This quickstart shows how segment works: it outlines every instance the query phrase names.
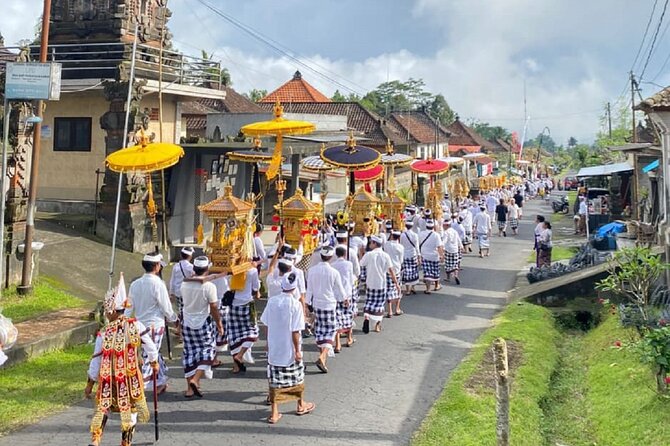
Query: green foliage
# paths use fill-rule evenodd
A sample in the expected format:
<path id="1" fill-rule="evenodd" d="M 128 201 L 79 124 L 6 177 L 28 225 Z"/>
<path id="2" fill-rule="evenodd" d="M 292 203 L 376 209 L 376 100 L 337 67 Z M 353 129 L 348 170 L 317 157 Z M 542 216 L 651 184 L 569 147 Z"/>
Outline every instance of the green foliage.
<path id="1" fill-rule="evenodd" d="M 340 90 L 336 90 L 331 98 L 332 102 L 360 102 L 361 100 L 360 96 L 353 92 L 346 96 L 339 91 Z"/>
<path id="2" fill-rule="evenodd" d="M 32 294 L 25 296 L 18 295 L 15 287 L 5 291 L 0 299 L 0 306 L 4 315 L 17 323 L 45 314 L 68 308 L 77 308 L 85 306 L 85 301 L 74 296 L 65 291 L 63 286 L 54 280 L 43 276 L 36 283 Z"/>
<path id="3" fill-rule="evenodd" d="M 204 69 L 216 82 L 223 86 L 229 87 L 232 85 L 232 81 L 231 76 L 227 68 L 208 67 Z M 205 50 L 201 50 L 201 55 L 202 59 L 212 62 L 214 54 L 208 54 Z"/>
<path id="4" fill-rule="evenodd" d="M 550 135 L 541 133 L 534 139 L 529 140 L 524 143 L 524 147 L 532 147 L 537 148 L 541 147 L 545 151 L 552 152 L 556 151 L 557 146 L 555 142 Z"/>
<path id="5" fill-rule="evenodd" d="M 632 116 L 630 108 L 625 104 L 622 103 L 617 110 L 612 110 L 612 133 L 610 137 L 609 132 L 609 125 L 606 110 L 600 119 L 600 130 L 597 134 L 594 146 L 600 149 L 605 149 L 608 147 L 622 145 L 632 140 Z"/>
<path id="6" fill-rule="evenodd" d="M 92 352 L 92 345 L 84 345 L 61 351 L 51 352 L 19 364 L 3 368 L 0 374 L 0 388 L 3 392 L 0 401 L 0 434 L 27 424 L 32 423 L 43 417 L 64 409 L 75 402 L 83 399 L 83 390 L 86 380 L 86 368 Z"/>
<path id="7" fill-rule="evenodd" d="M 449 105 L 446 100 L 442 94 L 436 94 L 433 99 L 429 106 L 428 111 L 431 116 L 435 119 L 439 119 L 440 123 L 444 125 L 449 125 L 454 122 L 456 115 Z"/>
<path id="8" fill-rule="evenodd" d="M 492 140 L 498 138 L 508 141 L 511 139 L 511 133 L 506 129 L 500 126 L 491 126 L 489 123 L 476 120 L 470 120 L 468 124 L 474 130 L 483 137 L 488 140 Z"/>
<path id="9" fill-rule="evenodd" d="M 268 91 L 264 89 L 253 89 L 248 92 L 243 94 L 246 97 L 253 102 L 258 102 L 268 94 Z"/>
<path id="10" fill-rule="evenodd" d="M 550 378 L 558 359 L 557 343 L 560 335 L 554 326 L 552 314 L 543 307 L 518 302 L 507 307 L 495 321 L 495 325 L 484 333 L 468 356 L 454 371 L 441 396 L 435 404 L 412 442 L 413 446 L 442 445 L 477 446 L 495 444 L 495 396 L 492 388 L 477 387 L 472 388 L 468 381 L 481 367 L 483 355 L 491 348 L 492 341 L 498 337 L 515 342 L 521 350 L 521 358 L 513 365 L 515 369 L 512 389 L 511 420 L 511 437 L 510 444 L 522 446 L 535 446 L 543 444 L 541 429 L 543 414 L 539 403 L 549 390 Z"/>

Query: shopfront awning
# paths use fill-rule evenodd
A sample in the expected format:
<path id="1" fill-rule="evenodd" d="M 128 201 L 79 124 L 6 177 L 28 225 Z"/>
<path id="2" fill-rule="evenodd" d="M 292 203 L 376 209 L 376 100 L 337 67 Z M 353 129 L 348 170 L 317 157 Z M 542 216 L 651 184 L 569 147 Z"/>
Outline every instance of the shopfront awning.
<path id="1" fill-rule="evenodd" d="M 660 163 L 659 160 L 655 160 L 642 168 L 642 172 L 645 173 L 647 173 L 659 167 Z"/>
<path id="2" fill-rule="evenodd" d="M 578 171 L 577 177 L 609 176 L 615 173 L 623 172 L 628 171 L 632 171 L 633 167 L 627 162 L 620 163 L 610 164 L 595 166 L 581 168 L 579 172 Z"/>

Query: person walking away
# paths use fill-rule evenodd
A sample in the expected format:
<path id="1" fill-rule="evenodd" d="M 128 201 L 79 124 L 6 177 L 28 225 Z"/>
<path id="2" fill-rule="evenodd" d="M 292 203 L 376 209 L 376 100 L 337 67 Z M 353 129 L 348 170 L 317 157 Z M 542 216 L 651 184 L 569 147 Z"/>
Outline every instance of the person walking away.
<path id="1" fill-rule="evenodd" d="M 399 240 L 401 235 L 401 231 L 393 229 L 390 233 L 390 239 L 384 244 L 383 251 L 387 253 L 391 260 L 394 273 L 397 280 L 401 277 L 401 269 L 404 258 L 404 249 Z M 403 314 L 400 305 L 402 297 L 402 289 L 394 286 L 394 279 L 387 273 L 387 283 L 386 287 L 387 293 L 386 299 L 388 304 L 388 312 L 387 317 L 390 318 L 394 315 L 398 316 Z"/>
<path id="2" fill-rule="evenodd" d="M 488 194 L 485 201 L 486 206 L 486 210 L 491 218 L 491 219 L 495 218 L 495 212 L 498 202 L 493 191 L 492 191 L 488 193 Z"/>
<path id="3" fill-rule="evenodd" d="M 254 300 L 259 298 L 260 283 L 257 266 L 260 259 L 254 258 L 251 268 L 245 272 L 244 283 L 240 290 L 235 290 L 233 284 L 236 277 L 231 278 L 231 288 L 235 292 L 226 323 L 228 343 L 234 364 L 232 372 L 236 374 L 247 371 L 244 362 L 253 363 L 253 358 L 251 350 L 258 337 L 257 314 Z"/>
<path id="4" fill-rule="evenodd" d="M 440 262 L 443 256 L 443 244 L 439 234 L 434 231 L 434 222 L 430 219 L 426 225 L 426 229 L 419 234 L 419 249 L 422 262 L 423 277 L 426 288 L 423 294 L 431 294 L 431 285 L 434 285 L 434 290 L 437 291 L 441 289 L 440 280 Z"/>
<path id="5" fill-rule="evenodd" d="M 513 198 L 508 201 L 508 211 L 509 225 L 513 235 L 518 235 L 519 217 L 519 208 L 514 199 Z"/>
<path id="6" fill-rule="evenodd" d="M 349 294 L 344 289 L 340 275 L 330 264 L 335 250 L 329 246 L 320 249 L 321 262 L 310 269 L 308 276 L 307 291 L 307 306 L 314 315 L 314 334 L 317 346 L 320 350 L 319 356 L 315 364 L 321 372 L 328 373 L 327 358 L 334 355 L 333 349 L 338 329 L 336 311 L 338 301 L 348 305 L 346 301 Z"/>
<path id="7" fill-rule="evenodd" d="M 445 228 L 443 241 L 445 265 L 446 281 L 449 282 L 452 275 L 456 284 L 460 285 L 459 273 L 461 260 L 460 261 L 461 256 L 460 255 L 463 250 L 462 242 L 458 234 L 454 228 L 452 228 L 451 220 L 445 219 L 443 224 Z"/>
<path id="8" fill-rule="evenodd" d="M 374 332 L 381 332 L 386 298 L 388 294 L 387 288 L 388 284 L 387 274 L 391 274 L 391 279 L 398 292 L 400 291 L 400 284 L 393 268 L 393 263 L 389 255 L 381 249 L 383 241 L 379 236 L 374 235 L 370 237 L 370 244 L 371 250 L 366 253 L 361 260 L 361 267 L 366 269 L 366 298 L 364 310 L 364 315 L 363 332 L 367 334 L 370 330 L 370 320 L 375 322 Z"/>
<path id="9" fill-rule="evenodd" d="M 412 294 L 416 294 L 415 287 L 419 282 L 419 252 L 418 248 L 419 244 L 418 234 L 413 231 L 414 223 L 410 220 L 405 220 L 406 229 L 402 234 L 400 238 L 400 242 L 403 247 L 403 252 L 402 275 L 401 273 L 402 282 L 406 289 L 406 295 Z"/>
<path id="10" fill-rule="evenodd" d="M 315 403 L 304 401 L 304 384 L 305 370 L 303 360 L 301 337 L 301 331 L 305 323 L 303 309 L 299 302 L 294 297 L 298 279 L 294 273 L 290 273 L 282 279 L 282 293 L 270 296 L 265 309 L 261 316 L 261 321 L 267 328 L 268 365 L 267 370 L 269 389 L 269 400 L 271 407 L 271 413 L 266 422 L 276 424 L 282 416 L 278 409 L 279 404 L 297 400 L 296 415 L 305 415 L 311 413 L 316 407 Z"/>
<path id="11" fill-rule="evenodd" d="M 181 285 L 184 279 L 193 276 L 193 266 L 191 263 L 192 257 L 194 253 L 194 248 L 190 247 L 185 247 L 180 250 L 180 261 L 173 267 L 169 284 L 169 288 L 170 296 L 174 298 L 175 302 L 177 303 L 178 313 L 181 317 L 183 306 L 181 296 Z"/>
<path id="12" fill-rule="evenodd" d="M 478 241 L 479 249 L 479 257 L 489 256 L 490 254 L 491 221 L 489 214 L 485 211 L 485 207 L 481 205 L 480 211 L 475 217 L 473 223 L 473 229 Z"/>
<path id="13" fill-rule="evenodd" d="M 125 316 L 124 311 L 127 304 L 124 299 L 125 291 L 117 289 L 108 291 L 103 301 L 103 310 L 108 322 L 97 334 L 95 342 L 94 352 L 88 368 L 88 379 L 83 393 L 87 399 L 92 398 L 93 386 L 97 383 L 94 414 L 90 424 L 91 445 L 99 446 L 110 412 L 118 412 L 121 420 L 122 446 L 131 446 L 134 433 L 137 422 L 147 422 L 150 416 L 142 384 L 143 374 L 139 366 L 139 349 L 142 345 L 142 356 L 146 358 L 152 371 L 159 372 L 158 349 L 150 335 L 151 330 L 139 321 Z"/>
<path id="14" fill-rule="evenodd" d="M 518 219 L 521 220 L 523 216 L 523 205 L 524 199 L 521 187 L 517 188 L 513 198 L 518 208 Z"/>
<path id="15" fill-rule="evenodd" d="M 498 229 L 498 236 L 500 237 L 501 235 L 506 237 L 507 217 L 509 209 L 505 203 L 504 199 L 501 198 L 498 205 L 496 206 L 495 211 L 496 218 Z"/>
<path id="16" fill-rule="evenodd" d="M 172 307 L 166 285 L 159 276 L 164 265 L 162 255 L 157 252 L 143 256 L 142 264 L 145 274 L 130 285 L 128 294 L 129 306 L 125 311 L 126 317 L 133 317 L 149 329 L 154 343 L 159 351 L 158 357 L 157 392 L 161 394 L 167 390 L 168 375 L 167 377 L 168 368 L 160 352 L 163 337 L 166 332 L 165 321 L 173 323 L 179 329 L 179 320 Z M 142 369 L 145 389 L 152 387 L 153 371 L 148 356 L 142 353 L 143 362 Z"/>
<path id="17" fill-rule="evenodd" d="M 539 266 L 551 266 L 551 259 L 553 244 L 553 240 L 552 228 L 550 222 L 544 220 L 542 230 L 539 235 L 539 252 L 538 250 L 539 258 Z"/>
<path id="18" fill-rule="evenodd" d="M 208 257 L 201 256 L 194 259 L 194 281 L 185 281 L 182 285 L 182 294 L 184 306 L 182 335 L 184 347 L 182 355 L 182 361 L 187 387 L 184 397 L 189 398 L 194 396 L 203 397 L 200 388 L 200 381 L 203 377 L 210 380 L 213 376 L 212 366 L 216 366 L 216 334 L 223 336 L 224 330 L 219 311 L 219 304 L 216 287 L 211 281 L 200 282 L 196 279 L 204 280 L 208 273 L 210 265 Z"/>
<path id="19" fill-rule="evenodd" d="M 337 302 L 336 311 L 338 330 L 335 340 L 334 352 L 338 354 L 341 350 L 341 344 L 340 335 L 347 335 L 347 348 L 354 344 L 353 333 L 353 324 L 355 315 L 353 297 L 348 293 L 353 293 L 354 288 L 353 284 L 355 279 L 352 262 L 346 259 L 347 255 L 347 251 L 346 246 L 338 245 L 335 251 L 336 260 L 332 262 L 332 266 L 340 275 L 343 288 L 347 296 L 343 302 Z"/>
<path id="20" fill-rule="evenodd" d="M 479 208 L 473 204 L 471 209 L 467 204 L 462 205 L 462 207 L 458 215 L 460 224 L 463 228 L 465 234 L 463 238 L 463 243 L 464 247 L 467 252 L 472 252 L 472 245 L 473 223 L 474 216 L 476 212 L 473 212 L 473 209 L 479 212 Z"/>

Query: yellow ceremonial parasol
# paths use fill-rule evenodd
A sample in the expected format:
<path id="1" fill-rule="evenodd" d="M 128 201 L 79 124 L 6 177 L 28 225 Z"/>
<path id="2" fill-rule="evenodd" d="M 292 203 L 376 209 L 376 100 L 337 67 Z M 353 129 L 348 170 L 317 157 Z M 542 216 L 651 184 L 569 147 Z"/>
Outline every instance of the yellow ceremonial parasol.
<path id="1" fill-rule="evenodd" d="M 307 134 L 313 132 L 316 128 L 314 124 L 306 121 L 302 121 L 288 120 L 283 117 L 283 108 L 278 101 L 274 107 L 274 118 L 270 121 L 262 121 L 246 125 L 241 128 L 241 132 L 248 136 L 260 137 L 265 136 L 276 136 L 276 143 L 271 162 L 266 174 L 268 180 L 273 179 L 279 172 L 281 164 L 281 160 L 283 140 L 283 135 Z"/>

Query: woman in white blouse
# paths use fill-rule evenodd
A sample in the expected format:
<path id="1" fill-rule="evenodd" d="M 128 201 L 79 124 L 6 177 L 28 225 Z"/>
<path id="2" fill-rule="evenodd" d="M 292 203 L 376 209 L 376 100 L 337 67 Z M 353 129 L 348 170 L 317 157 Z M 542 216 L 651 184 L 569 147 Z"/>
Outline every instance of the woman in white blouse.
<path id="1" fill-rule="evenodd" d="M 551 266 L 551 258 L 553 243 L 552 238 L 552 234 L 551 225 L 549 221 L 543 221 L 543 228 L 539 234 L 538 243 L 539 247 L 538 252 L 538 266 L 544 266 L 542 265 Z"/>

